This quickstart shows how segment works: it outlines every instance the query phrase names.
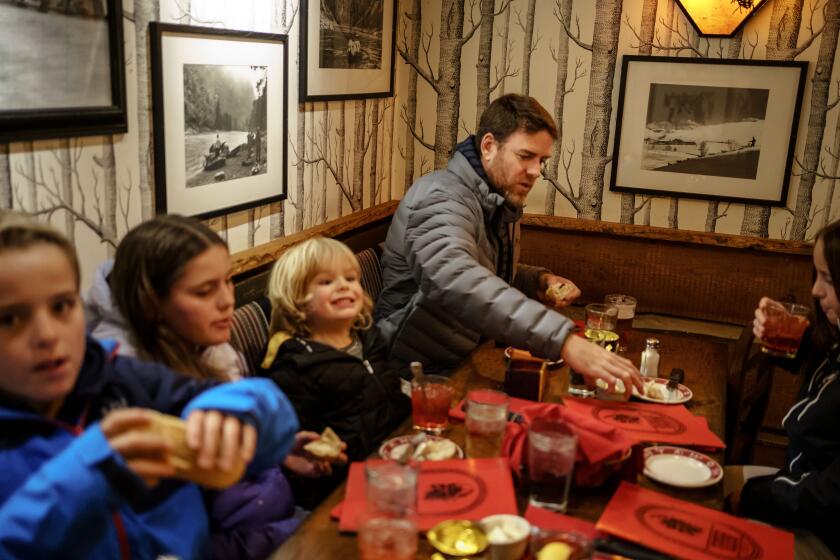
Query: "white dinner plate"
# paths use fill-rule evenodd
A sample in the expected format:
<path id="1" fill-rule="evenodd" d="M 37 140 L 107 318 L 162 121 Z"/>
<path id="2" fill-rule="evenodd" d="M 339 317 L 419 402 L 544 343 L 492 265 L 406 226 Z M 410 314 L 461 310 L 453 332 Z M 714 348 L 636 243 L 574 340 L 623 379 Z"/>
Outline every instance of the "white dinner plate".
<path id="1" fill-rule="evenodd" d="M 645 383 L 652 383 L 661 387 L 665 395 L 667 395 L 667 399 L 662 399 L 640 394 L 634 386 L 633 391 L 633 396 L 644 401 L 661 404 L 682 404 L 690 401 L 693 397 L 693 392 L 686 386 L 682 384 L 678 384 L 676 390 L 667 390 L 668 379 L 660 378 L 652 378 L 654 379 L 642 378 Z"/>
<path id="2" fill-rule="evenodd" d="M 416 437 L 416 434 L 406 434 L 406 435 L 394 437 L 383 442 L 379 449 L 379 454 L 381 458 L 388 460 L 400 458 L 406 450 L 407 446 L 412 445 L 412 439 Z M 427 434 L 417 446 L 418 448 L 424 443 L 430 443 L 442 441 L 449 441 L 454 448 L 453 455 L 443 459 L 460 459 L 464 456 L 463 451 L 459 446 L 447 438 L 440 436 Z M 424 458 L 416 458 L 416 460 L 424 460 Z"/>
<path id="3" fill-rule="evenodd" d="M 688 449 L 671 446 L 654 446 L 644 449 L 644 474 L 654 480 L 668 485 L 685 488 L 698 488 L 714 485 L 723 478 L 723 471 L 719 463 L 704 454 Z"/>

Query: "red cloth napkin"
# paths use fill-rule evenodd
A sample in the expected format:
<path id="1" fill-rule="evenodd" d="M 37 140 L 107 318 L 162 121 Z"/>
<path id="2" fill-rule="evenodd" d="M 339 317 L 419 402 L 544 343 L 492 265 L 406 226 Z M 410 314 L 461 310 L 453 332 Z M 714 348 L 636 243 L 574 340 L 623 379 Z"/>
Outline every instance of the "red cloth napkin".
<path id="1" fill-rule="evenodd" d="M 508 422 L 503 445 L 503 453 L 508 457 L 513 473 L 519 473 L 526 447 L 528 427 L 535 418 L 540 417 L 564 421 L 578 436 L 578 446 L 576 463 L 576 469 L 585 469 L 608 458 L 616 458 L 632 447 L 635 441 L 627 436 L 619 429 L 590 416 L 556 403 L 535 403 L 520 410 L 524 424 Z"/>
<path id="2" fill-rule="evenodd" d="M 622 482 L 596 525 L 597 529 L 670 555 L 688 560 L 782 560 L 793 559 L 794 538 L 792 534 L 781 530 L 687 502 L 627 483 Z"/>
<path id="3" fill-rule="evenodd" d="M 717 449 L 725 448 L 724 442 L 710 430 L 705 418 L 692 415 L 684 405 L 668 405 L 648 403 L 622 402 L 588 399 L 566 398 L 565 403 L 569 409 L 598 420 L 619 429 L 636 443 L 648 442 L 695 446 Z"/>

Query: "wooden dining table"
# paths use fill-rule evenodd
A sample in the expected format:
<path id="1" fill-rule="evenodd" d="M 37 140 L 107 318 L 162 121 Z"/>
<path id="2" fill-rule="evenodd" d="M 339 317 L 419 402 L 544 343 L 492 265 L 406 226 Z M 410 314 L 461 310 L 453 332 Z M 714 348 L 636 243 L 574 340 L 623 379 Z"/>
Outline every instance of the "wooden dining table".
<path id="1" fill-rule="evenodd" d="M 685 370 L 684 384 L 692 390 L 693 398 L 685 405 L 693 414 L 705 417 L 711 430 L 720 437 L 724 437 L 726 380 L 729 346 L 725 340 L 701 335 L 663 331 L 632 330 L 625 357 L 638 364 L 647 337 L 654 336 L 660 340 L 660 376 L 667 376 L 673 367 Z M 331 510 L 343 500 L 345 488 L 343 483 L 306 518 L 296 532 L 270 557 L 274 560 L 319 559 L 355 560 L 360 557 L 355 534 L 338 532 L 338 521 L 331 518 Z M 502 389 L 505 372 L 504 349 L 489 341 L 477 348 L 454 373 L 451 378 L 457 400 L 463 399 L 469 390 L 480 388 Z M 567 514 L 592 522 L 598 519 L 619 484 L 621 477 L 616 475 L 598 487 L 582 489 L 572 486 Z M 636 476 L 636 484 L 684 500 L 715 509 L 723 509 L 723 484 L 697 489 L 672 488 L 650 480 L 640 472 Z M 561 402 L 568 384 L 568 367 L 552 371 L 545 401 Z M 445 435 L 464 449 L 466 434 L 464 423 L 451 423 Z M 428 559 L 433 550 L 426 540 L 421 538 L 416 558 Z M 403 435 L 412 431 L 412 423 L 409 417 L 391 436 Z M 520 490 L 516 490 L 521 514 L 527 505 L 527 496 Z M 708 455 L 723 465 L 723 450 Z"/>

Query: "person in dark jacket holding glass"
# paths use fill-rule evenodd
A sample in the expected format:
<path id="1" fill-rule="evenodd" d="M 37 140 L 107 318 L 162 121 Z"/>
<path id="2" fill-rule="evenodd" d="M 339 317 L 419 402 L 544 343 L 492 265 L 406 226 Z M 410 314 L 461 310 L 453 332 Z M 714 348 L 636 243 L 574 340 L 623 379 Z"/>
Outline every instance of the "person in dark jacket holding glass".
<path id="1" fill-rule="evenodd" d="M 815 276 L 812 292 L 815 302 L 815 323 L 806 333 L 796 357 L 786 363 L 776 362 L 792 371 L 802 371 L 804 376 L 798 399 L 782 420 L 789 439 L 785 466 L 775 474 L 749 478 L 743 487 L 728 497 L 731 509 L 742 515 L 784 526 L 808 529 L 818 536 L 835 555 L 840 556 L 840 533 L 837 529 L 840 518 L 840 372 L 840 297 L 835 283 L 840 279 L 840 222 L 834 222 L 818 233 L 813 256 Z M 766 309 L 778 303 L 763 297 L 756 310 L 753 331 L 757 339 L 766 335 Z"/>

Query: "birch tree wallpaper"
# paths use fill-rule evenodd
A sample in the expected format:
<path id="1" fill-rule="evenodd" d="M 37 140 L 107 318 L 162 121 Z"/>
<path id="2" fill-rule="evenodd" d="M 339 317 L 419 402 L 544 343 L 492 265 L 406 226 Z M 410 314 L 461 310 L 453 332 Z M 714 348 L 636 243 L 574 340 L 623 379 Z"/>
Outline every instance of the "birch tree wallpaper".
<path id="1" fill-rule="evenodd" d="M 123 0 L 129 131 L 125 135 L 0 144 L 0 207 L 29 211 L 66 232 L 80 249 L 85 286 L 98 262 L 110 255 L 126 230 L 154 214 L 153 139 L 149 72 L 148 23 L 154 21 L 289 34 L 288 200 L 211 220 L 211 225 L 226 237 L 234 253 L 400 197 L 418 176 L 445 165 L 455 143 L 474 131 L 478 117 L 490 101 L 507 92 L 521 92 L 534 96 L 555 116 L 561 134 L 544 175 L 530 196 L 526 212 L 779 239 L 810 240 L 822 225 L 840 216 L 836 185 L 840 176 L 840 75 L 837 58 L 840 6 L 837 0 L 771 0 L 731 39 L 699 38 L 674 0 L 398 0 L 394 98 L 297 103 L 300 0 Z M 683 57 L 800 60 L 809 64 L 795 147 L 795 158 L 786 207 L 776 208 L 721 202 L 611 193 L 608 188 L 622 54 Z M 23 0 L 19 9 L 37 9 L 44 0 Z"/>
<path id="2" fill-rule="evenodd" d="M 699 38 L 674 0 L 448 0 L 438 2 L 402 0 L 398 55 L 409 67 L 398 88 L 397 109 L 405 134 L 397 127 L 396 138 L 408 147 L 399 151 L 406 167 L 403 185 L 424 172 L 445 163 L 454 141 L 475 130 L 478 116 L 489 100 L 509 91 L 532 94 L 554 115 L 561 133 L 544 176 L 530 195 L 526 212 L 779 239 L 810 239 L 822 225 L 840 216 L 835 194 L 840 158 L 840 70 L 837 63 L 837 41 L 840 28 L 840 3 L 835 0 L 771 0 L 731 39 Z M 608 190 L 621 56 L 626 54 L 719 59 L 800 60 L 809 62 L 787 205 L 782 208 L 613 193 Z M 403 169 L 395 168 L 395 179 Z"/>

